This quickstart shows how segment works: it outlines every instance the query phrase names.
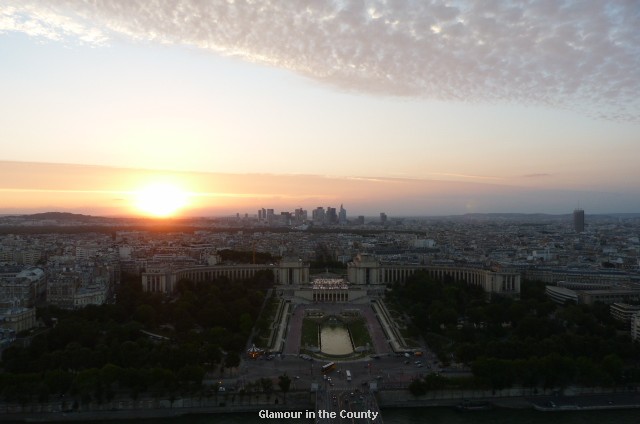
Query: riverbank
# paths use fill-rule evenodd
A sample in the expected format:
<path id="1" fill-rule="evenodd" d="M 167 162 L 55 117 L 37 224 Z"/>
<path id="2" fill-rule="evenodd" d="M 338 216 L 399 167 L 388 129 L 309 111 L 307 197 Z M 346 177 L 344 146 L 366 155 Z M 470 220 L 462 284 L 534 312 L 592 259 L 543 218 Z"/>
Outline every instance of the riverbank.
<path id="1" fill-rule="evenodd" d="M 312 397 L 309 392 L 298 391 L 288 393 L 285 402 L 282 394 L 237 396 L 232 394 L 227 394 L 209 398 L 180 398 L 176 400 L 144 398 L 135 400 L 129 399 L 118 399 L 100 404 L 92 403 L 81 405 L 74 409 L 62 401 L 41 403 L 33 403 L 24 405 L 16 404 L 0 404 L 0 421 L 25 422 L 50 422 L 140 419 L 169 418 L 188 415 L 209 414 L 249 413 L 267 409 L 274 411 L 302 411 L 313 408 Z"/>
<path id="2" fill-rule="evenodd" d="M 532 400 L 532 405 L 535 410 L 543 412 L 576 411 L 610 410 L 619 409 L 636 409 L 640 408 L 640 393 L 617 393 L 599 394 L 575 396 L 554 396 L 543 398 L 537 398 Z"/>
<path id="3" fill-rule="evenodd" d="M 307 391 L 295 391 L 287 394 L 287 403 L 285 404 L 281 394 L 245 396 L 241 398 L 229 394 L 215 398 L 184 398 L 172 400 L 144 399 L 137 400 L 121 399 L 101 404 L 90 404 L 81 406 L 74 410 L 64 408 L 64 402 L 35 403 L 26 405 L 0 404 L 0 421 L 27 422 L 56 422 L 171 418 L 189 415 L 251 413 L 266 409 L 273 411 L 301 411 L 314 409 L 313 399 L 316 397 Z M 636 409 L 640 408 L 640 392 L 616 392 L 576 394 L 569 396 L 554 394 L 504 396 L 500 393 L 496 394 L 479 392 L 467 392 L 457 391 L 434 393 L 421 397 L 412 396 L 408 390 L 380 390 L 376 396 L 379 406 L 383 410 L 398 408 L 433 408 L 442 407 L 453 408 L 462 402 L 471 400 L 485 402 L 496 408 L 505 409 L 525 409 L 546 412 Z"/>

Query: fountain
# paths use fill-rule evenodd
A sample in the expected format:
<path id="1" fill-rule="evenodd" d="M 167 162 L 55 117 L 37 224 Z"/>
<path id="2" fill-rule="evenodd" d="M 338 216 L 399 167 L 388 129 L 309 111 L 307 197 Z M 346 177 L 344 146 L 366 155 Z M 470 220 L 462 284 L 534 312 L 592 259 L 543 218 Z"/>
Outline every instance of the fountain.
<path id="1" fill-rule="evenodd" d="M 320 332 L 321 352 L 328 355 L 348 355 L 354 352 L 349 332 L 345 325 L 335 317 L 332 316 L 321 325 Z"/>

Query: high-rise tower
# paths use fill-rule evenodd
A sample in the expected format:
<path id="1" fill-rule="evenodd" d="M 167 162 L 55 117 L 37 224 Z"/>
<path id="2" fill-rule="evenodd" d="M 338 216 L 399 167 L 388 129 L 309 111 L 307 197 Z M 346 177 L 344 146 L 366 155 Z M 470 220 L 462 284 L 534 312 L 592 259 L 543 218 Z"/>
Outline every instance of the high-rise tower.
<path id="1" fill-rule="evenodd" d="M 584 232 L 585 220 L 584 214 L 584 210 L 580 209 L 576 209 L 573 214 L 573 218 L 574 228 L 576 233 L 580 233 Z"/>
<path id="2" fill-rule="evenodd" d="M 347 216 L 346 211 L 343 207 L 343 203 L 342 205 L 341 203 L 338 215 L 338 220 L 339 224 L 344 225 L 347 223 Z"/>

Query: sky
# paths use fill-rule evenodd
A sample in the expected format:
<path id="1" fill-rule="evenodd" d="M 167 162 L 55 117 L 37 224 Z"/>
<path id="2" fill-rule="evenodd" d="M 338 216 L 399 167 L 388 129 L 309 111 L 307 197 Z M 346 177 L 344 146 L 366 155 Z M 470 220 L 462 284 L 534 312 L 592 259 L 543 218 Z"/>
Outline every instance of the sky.
<path id="1" fill-rule="evenodd" d="M 640 15 L 638 0 L 418 1 L 143 1 L 0 1 L 0 213 L 25 213 L 55 210 L 108 215 L 145 214 L 139 200 L 154 184 L 184 215 L 255 214 L 258 207 L 286 210 L 344 205 L 350 215 L 434 215 L 485 212 L 569 213 L 578 206 L 588 213 L 640 212 Z M 175 188 L 183 197 L 169 195 Z"/>

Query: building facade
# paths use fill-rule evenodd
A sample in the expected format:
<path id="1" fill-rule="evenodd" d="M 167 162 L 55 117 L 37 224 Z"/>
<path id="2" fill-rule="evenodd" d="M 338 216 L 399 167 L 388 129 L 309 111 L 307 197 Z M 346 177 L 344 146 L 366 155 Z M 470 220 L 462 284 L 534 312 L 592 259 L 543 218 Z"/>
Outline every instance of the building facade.
<path id="1" fill-rule="evenodd" d="M 425 272 L 432 278 L 440 280 L 464 281 L 468 284 L 480 286 L 487 293 L 519 298 L 521 283 L 521 275 L 518 271 L 503 270 L 499 271 L 479 268 L 454 266 L 408 265 L 382 264 L 374 257 L 369 255 L 358 255 L 353 261 L 348 263 L 347 280 L 351 290 L 356 289 L 371 293 L 384 292 L 387 284 L 398 282 L 403 284 L 408 277 L 417 272 Z M 144 291 L 171 294 L 176 290 L 178 280 L 187 279 L 195 282 L 210 281 L 223 277 L 233 280 L 240 280 L 250 278 L 260 271 L 270 270 L 274 273 L 275 283 L 281 286 L 296 286 L 306 285 L 310 284 L 309 264 L 299 260 L 283 261 L 277 264 L 263 265 L 232 265 L 198 266 L 186 268 L 172 268 L 168 265 L 149 266 L 142 274 L 142 286 Z M 318 290 L 316 298 L 325 298 Z M 336 293 L 332 289 L 331 298 Z M 346 300 L 343 295 L 340 300 Z"/>
<path id="2" fill-rule="evenodd" d="M 36 326 L 36 312 L 35 308 L 14 307 L 0 310 L 0 327 L 6 329 L 12 330 L 16 333 L 28 330 Z"/>
<path id="3" fill-rule="evenodd" d="M 18 304 L 22 306 L 29 307 L 34 306 L 37 301 L 45 297 L 46 289 L 46 274 L 42 269 L 34 267 L 28 267 L 13 275 L 5 275 L 0 278 L 0 304 L 5 306 Z"/>
<path id="4" fill-rule="evenodd" d="M 463 281 L 471 285 L 481 286 L 485 292 L 515 297 L 519 297 L 521 282 L 521 274 L 516 271 L 497 271 L 479 268 L 458 266 L 410 265 L 382 264 L 371 255 L 358 255 L 354 260 L 348 264 L 348 279 L 350 283 L 357 285 L 384 285 L 397 282 L 404 283 L 408 277 L 417 272 L 425 272 L 432 278 L 439 280 Z"/>
<path id="5" fill-rule="evenodd" d="M 309 282 L 309 264 L 299 260 L 293 261 L 284 260 L 278 264 L 260 265 L 247 264 L 243 265 L 230 265 L 198 266 L 178 269 L 160 265 L 147 268 L 146 272 L 142 273 L 142 286 L 144 291 L 170 294 L 175 291 L 180 280 L 185 279 L 196 282 L 203 281 L 211 281 L 223 277 L 233 280 L 239 280 L 251 278 L 261 271 L 273 271 L 276 284 L 287 286 L 304 284 Z"/>

